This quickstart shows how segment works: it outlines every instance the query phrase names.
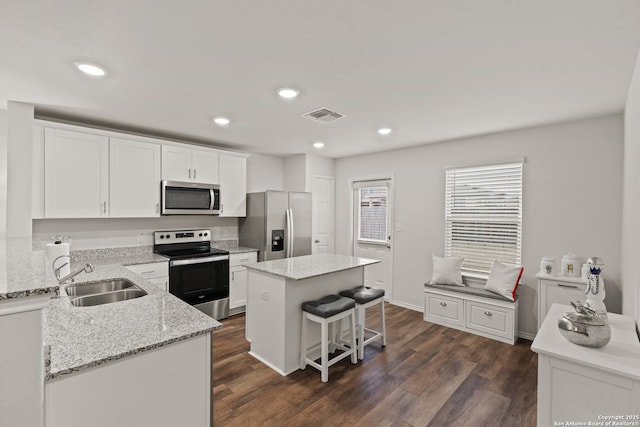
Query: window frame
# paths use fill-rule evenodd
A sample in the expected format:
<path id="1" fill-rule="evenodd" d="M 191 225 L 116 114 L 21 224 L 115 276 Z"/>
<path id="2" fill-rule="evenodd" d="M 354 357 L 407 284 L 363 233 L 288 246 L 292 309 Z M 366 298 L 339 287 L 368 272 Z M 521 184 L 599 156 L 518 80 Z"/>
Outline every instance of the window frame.
<path id="1" fill-rule="evenodd" d="M 357 223 L 356 225 L 357 229 L 357 236 L 356 241 L 360 243 L 372 245 L 388 246 L 390 237 L 390 222 L 389 201 L 391 190 L 387 182 L 385 181 L 362 181 L 355 184 L 356 195 Z M 361 235 L 362 208 L 361 204 L 362 196 L 362 189 L 369 188 L 375 188 L 377 187 L 382 187 L 386 188 L 387 195 L 386 196 L 385 219 L 385 239 L 381 240 L 362 238 Z"/>
<path id="2" fill-rule="evenodd" d="M 462 268 L 463 274 L 473 277 L 488 276 L 494 259 L 509 265 L 521 265 L 522 259 L 523 161 L 511 162 L 447 168 L 445 172 L 445 257 L 465 257 Z M 483 245 L 489 248 L 489 252 L 495 252 L 496 256 L 473 256 L 481 253 Z M 454 250 L 455 241 L 460 242 L 457 246 L 467 245 L 466 249 Z M 486 203 L 486 209 L 478 209 L 478 204 Z M 454 229 L 464 237 L 456 239 Z M 496 193 L 495 197 L 487 196 L 488 191 Z M 461 200 L 472 206 L 461 205 Z M 489 233 L 481 235 L 485 228 Z M 458 193 L 456 189 L 465 188 Z M 497 225 L 494 229 L 491 224 Z M 484 240 L 477 237 L 485 237 Z"/>

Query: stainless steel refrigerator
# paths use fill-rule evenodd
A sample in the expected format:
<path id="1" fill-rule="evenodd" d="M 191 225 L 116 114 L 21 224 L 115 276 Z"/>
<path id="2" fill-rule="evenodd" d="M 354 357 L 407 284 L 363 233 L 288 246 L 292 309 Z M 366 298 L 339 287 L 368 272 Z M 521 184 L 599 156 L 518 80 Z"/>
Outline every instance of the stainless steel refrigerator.
<path id="1" fill-rule="evenodd" d="M 312 246 L 312 204 L 311 193 L 278 191 L 269 190 L 264 192 L 254 193 L 248 193 L 246 200 L 246 218 L 240 218 L 239 237 L 240 245 L 259 249 L 258 261 L 265 261 L 305 255 L 310 255 Z"/>

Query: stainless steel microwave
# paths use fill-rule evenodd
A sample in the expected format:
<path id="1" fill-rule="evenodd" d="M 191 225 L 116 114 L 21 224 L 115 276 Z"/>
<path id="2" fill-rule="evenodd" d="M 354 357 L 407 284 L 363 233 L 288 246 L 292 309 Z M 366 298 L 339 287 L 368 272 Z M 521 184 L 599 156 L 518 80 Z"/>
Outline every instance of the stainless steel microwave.
<path id="1" fill-rule="evenodd" d="M 220 185 L 172 181 L 163 180 L 161 184 L 161 203 L 162 207 L 161 211 L 162 215 L 216 215 L 220 214 Z"/>

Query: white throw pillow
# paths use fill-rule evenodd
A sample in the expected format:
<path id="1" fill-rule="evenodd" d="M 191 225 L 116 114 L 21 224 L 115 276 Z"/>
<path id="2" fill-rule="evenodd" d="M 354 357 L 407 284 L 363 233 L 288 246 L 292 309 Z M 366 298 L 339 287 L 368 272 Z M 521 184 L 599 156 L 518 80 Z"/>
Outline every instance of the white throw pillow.
<path id="1" fill-rule="evenodd" d="M 462 265 L 464 259 L 455 257 L 445 258 L 434 255 L 432 255 L 433 269 L 433 273 L 431 282 L 437 284 L 443 284 L 459 286 L 465 286 L 462 281 L 461 265 Z"/>
<path id="2" fill-rule="evenodd" d="M 512 267 L 501 263 L 495 260 L 493 264 L 487 281 L 485 287 L 485 289 L 498 294 L 512 301 L 515 301 L 517 288 L 524 269 L 520 266 L 516 267 Z"/>

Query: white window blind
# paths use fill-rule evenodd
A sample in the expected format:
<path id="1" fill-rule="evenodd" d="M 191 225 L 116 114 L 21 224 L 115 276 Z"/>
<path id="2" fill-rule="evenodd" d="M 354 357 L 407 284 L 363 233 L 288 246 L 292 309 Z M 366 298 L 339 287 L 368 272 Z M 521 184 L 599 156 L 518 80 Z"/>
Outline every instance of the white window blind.
<path id="1" fill-rule="evenodd" d="M 522 194 L 522 163 L 516 163 L 460 168 L 451 168 L 446 171 L 445 255 L 464 258 L 463 269 L 470 272 L 488 273 L 495 259 L 506 264 L 521 265 Z"/>
<path id="2" fill-rule="evenodd" d="M 388 203 L 389 189 L 384 183 L 373 181 L 356 185 L 358 216 L 358 240 L 374 243 L 387 243 L 388 233 Z"/>

